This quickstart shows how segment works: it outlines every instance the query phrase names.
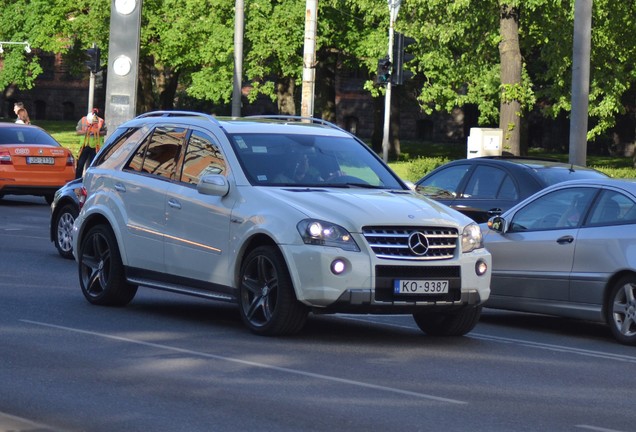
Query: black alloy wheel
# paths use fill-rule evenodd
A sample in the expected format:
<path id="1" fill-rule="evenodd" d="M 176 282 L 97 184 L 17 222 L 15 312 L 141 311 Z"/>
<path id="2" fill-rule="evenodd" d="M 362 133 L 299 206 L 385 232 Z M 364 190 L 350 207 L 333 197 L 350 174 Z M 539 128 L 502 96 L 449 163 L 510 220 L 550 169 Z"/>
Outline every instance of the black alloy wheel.
<path id="1" fill-rule="evenodd" d="M 302 329 L 308 314 L 308 309 L 296 299 L 290 276 L 285 261 L 278 249 L 272 246 L 262 246 L 255 249 L 247 256 L 242 265 L 240 274 L 239 307 L 243 321 L 252 332 L 261 335 L 273 336 L 294 334 Z"/>
<path id="2" fill-rule="evenodd" d="M 417 312 L 413 314 L 414 319 L 419 328 L 428 335 L 435 336 L 462 336 L 473 330 L 480 318 L 482 306 L 472 306 L 463 308 L 459 310 L 444 312 L 430 312 L 425 310 L 421 312 Z"/>
<path id="3" fill-rule="evenodd" d="M 114 235 L 109 227 L 102 225 L 91 227 L 82 240 L 79 255 L 79 274 L 81 289 L 86 299 L 92 304 L 110 306 L 125 306 L 133 299 L 137 291 L 137 286 L 129 283 L 125 280 L 125 275 L 118 246 Z"/>

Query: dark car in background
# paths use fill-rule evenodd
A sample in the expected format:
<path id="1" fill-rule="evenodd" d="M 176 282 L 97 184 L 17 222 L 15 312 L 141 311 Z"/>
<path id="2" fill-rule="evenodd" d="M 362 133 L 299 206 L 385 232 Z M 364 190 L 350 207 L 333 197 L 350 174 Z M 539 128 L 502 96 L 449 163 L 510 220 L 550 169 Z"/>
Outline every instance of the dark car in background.
<path id="1" fill-rule="evenodd" d="M 83 186 L 82 179 L 75 179 L 56 191 L 51 208 L 50 238 L 63 258 L 73 259 L 72 238 L 72 230 L 75 219 L 79 213 L 86 196 Z"/>
<path id="2" fill-rule="evenodd" d="M 569 180 L 597 178 L 607 178 L 608 176 L 601 172 L 590 168 L 559 162 L 555 160 L 502 156 L 500 157 L 482 157 L 452 161 L 435 169 L 418 181 L 415 186 L 417 192 L 451 207 L 470 217 L 478 223 L 486 222 L 490 217 L 500 214 L 526 198 L 548 186 Z"/>

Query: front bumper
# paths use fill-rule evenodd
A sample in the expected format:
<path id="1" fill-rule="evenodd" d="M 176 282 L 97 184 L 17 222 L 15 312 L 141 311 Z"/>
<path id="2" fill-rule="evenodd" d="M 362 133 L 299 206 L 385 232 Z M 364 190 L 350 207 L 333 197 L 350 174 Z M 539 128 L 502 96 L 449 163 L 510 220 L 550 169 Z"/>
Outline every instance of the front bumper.
<path id="1" fill-rule="evenodd" d="M 423 309 L 452 309 L 483 304 L 490 296 L 490 280 L 491 254 L 484 249 L 479 249 L 470 253 L 462 254 L 457 258 L 445 260 L 419 261 L 381 259 L 363 252 L 347 252 L 337 248 L 325 247 L 288 246 L 282 248 L 287 261 L 298 300 L 310 307 L 317 313 L 411 313 Z M 449 281 L 449 292 L 444 294 L 409 296 L 397 296 L 393 294 L 393 283 L 394 279 L 436 279 Z M 338 260 L 344 263 L 346 270 L 337 275 L 332 271 L 333 263 Z M 484 262 L 489 270 L 484 275 L 478 275 L 475 270 L 477 262 Z"/>

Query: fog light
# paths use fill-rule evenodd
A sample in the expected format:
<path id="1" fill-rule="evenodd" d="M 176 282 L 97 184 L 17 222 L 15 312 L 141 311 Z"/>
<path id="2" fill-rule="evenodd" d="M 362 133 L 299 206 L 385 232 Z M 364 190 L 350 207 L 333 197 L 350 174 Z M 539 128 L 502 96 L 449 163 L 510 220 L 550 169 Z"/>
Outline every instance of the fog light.
<path id="1" fill-rule="evenodd" d="M 331 265 L 331 272 L 337 275 L 341 274 L 346 270 L 346 266 L 344 261 L 343 261 L 339 259 L 333 261 Z"/>
<path id="2" fill-rule="evenodd" d="M 485 261 L 480 260 L 476 263 L 475 267 L 475 271 L 478 276 L 482 276 L 483 275 L 487 272 L 488 268 L 488 267 Z"/>

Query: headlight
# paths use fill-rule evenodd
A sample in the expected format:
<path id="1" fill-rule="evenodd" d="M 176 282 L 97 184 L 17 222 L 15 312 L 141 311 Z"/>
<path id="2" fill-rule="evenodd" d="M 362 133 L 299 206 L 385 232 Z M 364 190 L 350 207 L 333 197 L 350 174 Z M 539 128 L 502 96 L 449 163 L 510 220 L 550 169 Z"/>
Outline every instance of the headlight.
<path id="1" fill-rule="evenodd" d="M 466 226 L 463 231 L 461 236 L 462 250 L 464 253 L 473 251 L 474 250 L 483 247 L 482 235 L 480 227 L 475 222 Z"/>
<path id="2" fill-rule="evenodd" d="M 359 252 L 360 249 L 347 230 L 340 226 L 332 223 L 313 219 L 306 219 L 301 221 L 297 224 L 297 228 L 305 244 L 309 244 L 336 247 L 349 251 Z"/>

